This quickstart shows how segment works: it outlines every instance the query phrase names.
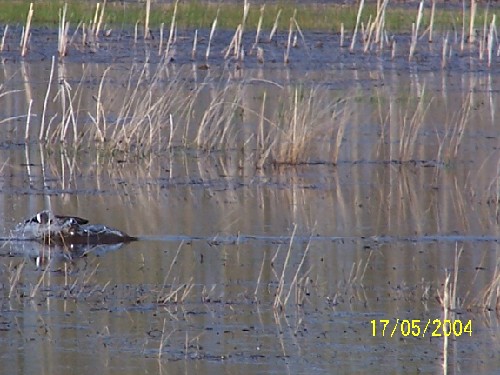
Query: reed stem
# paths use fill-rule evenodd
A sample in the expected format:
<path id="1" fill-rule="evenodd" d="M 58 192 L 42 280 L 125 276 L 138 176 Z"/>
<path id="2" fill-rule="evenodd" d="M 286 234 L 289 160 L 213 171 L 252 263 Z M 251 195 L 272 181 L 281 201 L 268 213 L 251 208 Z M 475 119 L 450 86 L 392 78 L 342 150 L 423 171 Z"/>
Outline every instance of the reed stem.
<path id="1" fill-rule="evenodd" d="M 26 22 L 26 26 L 24 30 L 22 41 L 22 45 L 21 56 L 24 57 L 27 53 L 27 47 L 29 39 L 31 23 L 33 15 L 33 3 L 30 3 L 30 7 L 28 13 Z"/>

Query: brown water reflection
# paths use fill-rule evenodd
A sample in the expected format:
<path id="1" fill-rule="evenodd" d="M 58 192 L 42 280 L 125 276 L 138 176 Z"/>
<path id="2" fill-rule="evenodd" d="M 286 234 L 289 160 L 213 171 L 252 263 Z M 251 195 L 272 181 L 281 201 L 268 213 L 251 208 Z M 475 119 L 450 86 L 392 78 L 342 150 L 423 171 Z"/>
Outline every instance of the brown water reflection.
<path id="1" fill-rule="evenodd" d="M 249 147 L 206 152 L 177 148 L 144 156 L 119 155 L 114 158 L 90 147 L 83 150 L 21 142 L 25 130 L 17 122 L 9 122 L 3 130 L 0 151 L 0 227 L 5 237 L 17 222 L 44 208 L 84 217 L 142 237 L 141 241 L 105 251 L 91 251 L 84 257 L 69 258 L 45 248 L 27 252 L 24 244 L 4 243 L 0 250 L 1 315 L 0 320 L 0 373 L 62 373 L 71 368 L 80 373 L 152 372 L 157 373 L 321 373 L 333 371 L 345 373 L 441 372 L 444 359 L 443 338 L 372 336 L 372 319 L 442 319 L 442 309 L 436 299 L 445 279 L 445 271 L 455 269 L 455 251 L 463 249 L 458 266 L 457 293 L 463 306 L 456 318 L 472 321 L 473 333 L 455 338 L 448 346 L 446 370 L 465 373 L 494 372 L 498 367 L 499 340 L 498 307 L 490 300 L 491 312 L 476 306 L 498 269 L 499 250 L 498 201 L 499 152 L 494 75 L 461 75 L 434 73 L 405 76 L 394 73 L 343 71 L 343 77 L 371 90 L 367 98 L 359 97 L 351 111 L 356 114 L 345 133 L 337 166 L 321 159 L 331 140 L 318 139 L 317 155 L 311 164 L 255 168 Z M 410 162 L 398 163 L 397 149 L 401 134 L 400 112 L 404 101 L 421 93 L 432 95 L 427 120 L 416 141 L 415 159 Z M 470 120 L 456 157 L 449 161 L 439 159 L 439 138 L 465 100 L 474 102 Z M 29 78 L 29 88 L 13 95 L 1 110 L 4 117 L 25 115 L 26 99 L 44 97 L 46 81 Z M 244 86 L 248 108 L 258 109 L 263 85 L 252 83 Z M 98 79 L 89 79 L 89 90 L 80 108 L 95 108 L 92 96 Z M 289 294 L 287 305 L 273 307 L 281 279 L 283 283 L 282 303 Z M 66 75 L 81 77 L 84 66 L 68 64 Z M 114 67 L 108 74 L 110 91 L 123 71 Z M 342 91 L 331 82 L 323 90 L 334 98 Z M 89 77 L 102 75 L 102 68 L 95 64 Z M 35 102 L 32 113 L 41 113 L 40 101 Z M 40 68 L 44 78 L 47 70 L 39 63 L 29 74 Z M 248 70 L 246 80 L 258 73 Z"/>

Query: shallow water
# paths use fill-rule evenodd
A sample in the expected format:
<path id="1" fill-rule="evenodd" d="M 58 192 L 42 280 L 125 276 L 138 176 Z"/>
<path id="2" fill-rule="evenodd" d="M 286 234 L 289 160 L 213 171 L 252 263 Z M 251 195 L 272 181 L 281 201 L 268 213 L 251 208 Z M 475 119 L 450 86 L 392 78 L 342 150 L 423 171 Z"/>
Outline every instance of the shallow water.
<path id="1" fill-rule="evenodd" d="M 88 147 L 75 154 L 74 149 L 23 141 L 25 119 L 7 122 L 2 129 L 0 151 L 0 234 L 6 238 L 17 223 L 46 207 L 63 214 L 74 214 L 142 237 L 138 242 L 115 247 L 87 249 L 84 255 L 24 242 L 4 242 L 0 250 L 0 373 L 66 372 L 119 374 L 124 372 L 175 373 L 326 373 L 441 372 L 492 373 L 498 369 L 499 337 L 499 310 L 492 299 L 484 310 L 483 296 L 498 270 L 499 249 L 498 202 L 499 132 L 497 128 L 498 72 L 452 71 L 408 72 L 404 65 L 389 70 L 385 64 L 379 68 L 319 70 L 252 66 L 238 70 L 201 70 L 180 61 L 165 71 L 165 81 L 182 78 L 191 84 L 206 83 L 207 99 L 220 83 L 243 85 L 248 107 L 258 112 L 262 90 L 279 95 L 269 84 L 254 81 L 271 78 L 280 85 L 320 85 L 322 96 L 337 98 L 348 89 L 358 97 L 350 109 L 355 114 L 346 129 L 337 165 L 324 156 L 331 139 L 319 138 L 309 164 L 255 167 L 250 146 L 206 152 L 177 148 L 143 156 L 122 155 L 114 158 Z M 446 342 L 443 337 L 404 337 L 399 328 L 393 336 L 372 333 L 372 319 L 444 320 L 441 303 L 446 270 L 456 270 L 459 305 L 455 318 L 472 324 L 472 334 L 463 334 Z M 3 98 L 2 118 L 25 115 L 28 101 L 33 97 L 33 134 L 37 134 L 51 62 L 3 62 L 7 88 L 22 90 Z M 411 161 L 399 162 L 397 150 L 402 137 L 399 113 L 409 98 L 422 94 L 432 97 L 425 123 L 419 131 Z M 58 69 L 75 88 L 85 73 L 79 113 L 83 118 L 95 105 L 95 93 L 107 63 L 70 60 Z M 439 158 L 439 143 L 463 103 L 472 103 L 471 116 L 456 157 L 449 161 Z M 132 56 L 127 55 L 124 64 L 111 64 L 104 88 L 109 95 L 126 80 Z M 274 113 L 280 102 L 271 99 L 267 111 Z M 60 104 L 56 100 L 47 111 L 55 114 Z M 253 123 L 252 115 L 243 115 L 242 124 Z M 198 106 L 206 105 L 202 95 Z M 462 252 L 456 264 L 455 253 Z"/>

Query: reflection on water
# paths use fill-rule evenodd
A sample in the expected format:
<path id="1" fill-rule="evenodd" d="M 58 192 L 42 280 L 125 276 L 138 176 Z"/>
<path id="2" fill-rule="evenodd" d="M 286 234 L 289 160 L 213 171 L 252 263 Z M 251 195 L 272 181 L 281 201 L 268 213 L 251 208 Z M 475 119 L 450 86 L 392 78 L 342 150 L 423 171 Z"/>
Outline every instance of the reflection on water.
<path id="1" fill-rule="evenodd" d="M 178 147 L 149 155 L 109 155 L 92 148 L 75 149 L 34 143 L 23 144 L 25 118 L 9 122 L 2 131 L 3 142 L 0 146 L 0 230 L 3 238 L 22 220 L 47 207 L 60 214 L 73 214 L 140 236 L 143 240 L 114 249 L 87 249 L 77 254 L 29 243 L 4 242 L 0 250 L 0 276 L 2 316 L 0 323 L 1 373 L 63 372 L 70 366 L 80 373 L 121 373 L 125 370 L 160 373 L 284 373 L 323 373 L 335 366 L 341 372 L 384 371 L 442 371 L 443 338 L 371 337 L 371 319 L 435 319 L 443 316 L 436 298 L 442 290 L 446 270 L 454 270 L 456 250 L 463 250 L 458 263 L 457 293 L 461 304 L 459 319 L 473 321 L 473 335 L 457 337 L 448 348 L 448 370 L 470 373 L 496 371 L 498 362 L 498 307 L 494 299 L 487 300 L 491 311 L 484 310 L 484 294 L 498 270 L 499 249 L 498 202 L 499 151 L 495 109 L 499 98 L 493 94 L 496 75 L 427 73 L 405 77 L 396 73 L 344 71 L 342 77 L 370 87 L 369 95 L 357 97 L 350 109 L 354 115 L 346 127 L 337 166 L 320 158 L 332 141 L 319 138 L 315 163 L 293 166 L 267 166 L 257 170 L 246 145 L 231 150 L 206 152 Z M 25 89 L 9 96 L 1 110 L 4 118 L 24 115 L 30 98 L 44 98 L 48 65 L 29 65 Z M 398 148 L 403 137 L 406 101 L 421 94 L 429 96 L 426 120 L 413 141 L 412 162 L 400 163 Z M 473 105 L 455 157 L 439 159 L 441 141 L 459 118 L 452 117 L 465 102 Z M 88 67 L 65 65 L 67 77 L 80 77 L 89 69 L 80 110 L 96 108 L 92 96 L 103 70 L 98 64 Z M 272 86 L 251 83 L 243 87 L 249 113 L 259 113 L 262 91 L 272 92 Z M 109 70 L 107 91 L 119 83 L 123 71 L 119 67 Z M 334 99 L 340 93 L 333 80 L 321 90 Z M 269 117 L 279 107 L 279 97 L 268 102 Z M 41 114 L 44 108 L 37 99 L 31 113 Z M 250 114 L 241 121 L 255 121 Z M 32 127 L 41 125 L 33 118 Z"/>

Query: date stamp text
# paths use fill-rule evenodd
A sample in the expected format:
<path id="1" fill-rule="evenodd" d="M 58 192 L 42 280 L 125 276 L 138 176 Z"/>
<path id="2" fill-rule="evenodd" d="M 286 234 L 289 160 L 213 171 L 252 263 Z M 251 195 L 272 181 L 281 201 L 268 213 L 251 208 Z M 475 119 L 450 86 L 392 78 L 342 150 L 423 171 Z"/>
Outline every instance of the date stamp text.
<path id="1" fill-rule="evenodd" d="M 386 319 L 370 320 L 372 329 L 372 336 L 390 337 L 401 336 L 425 337 L 429 336 L 434 337 L 452 336 L 457 337 L 464 335 L 472 336 L 472 324 L 471 320 L 465 321 L 458 319 L 452 320 L 448 319 L 444 320 L 440 319 L 427 320 L 411 319 L 398 319 L 394 320 Z"/>

